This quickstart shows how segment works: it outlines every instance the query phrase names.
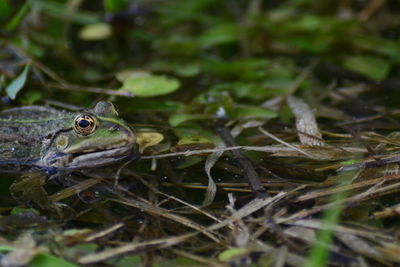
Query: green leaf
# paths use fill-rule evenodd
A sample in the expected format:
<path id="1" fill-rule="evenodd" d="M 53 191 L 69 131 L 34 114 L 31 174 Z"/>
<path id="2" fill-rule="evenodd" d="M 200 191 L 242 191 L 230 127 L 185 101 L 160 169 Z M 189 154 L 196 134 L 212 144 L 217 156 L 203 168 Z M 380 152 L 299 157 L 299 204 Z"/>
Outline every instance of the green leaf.
<path id="1" fill-rule="evenodd" d="M 105 0 L 104 3 L 104 7 L 107 13 L 108 12 L 116 12 L 121 10 L 125 8 L 126 8 L 129 3 L 129 0 Z"/>
<path id="2" fill-rule="evenodd" d="M 89 24 L 96 23 L 101 21 L 100 15 L 92 13 L 82 11 L 78 9 L 78 10 L 67 8 L 67 4 L 62 1 L 63 3 L 59 1 L 42 0 L 38 1 L 29 1 L 29 3 L 32 3 L 33 7 L 38 9 L 42 12 L 49 16 L 58 20 L 64 20 L 81 24 Z"/>
<path id="3" fill-rule="evenodd" d="M 153 99 L 142 99 L 136 98 L 138 99 L 131 99 L 130 103 L 131 103 L 127 108 L 127 110 L 132 111 L 140 112 L 141 111 L 146 111 L 144 112 L 153 111 L 172 112 L 172 111 L 176 112 L 184 106 L 182 103 L 164 100 L 164 101 Z"/>
<path id="4" fill-rule="evenodd" d="M 16 15 L 6 24 L 5 28 L 7 31 L 11 31 L 15 29 L 20 23 L 23 19 L 28 13 L 30 5 L 29 2 L 26 2 L 18 11 Z"/>
<path id="5" fill-rule="evenodd" d="M 349 160 L 340 162 L 341 165 L 344 166 L 355 164 L 358 162 L 357 160 L 353 159 Z"/>
<path id="6" fill-rule="evenodd" d="M 200 135 L 210 140 L 214 143 L 216 143 L 220 141 L 219 136 L 215 136 L 217 135 L 210 129 L 205 129 L 198 123 L 187 121 L 189 122 L 183 123 L 172 129 L 174 134 L 181 139 L 185 137 L 186 136 L 193 136 Z"/>
<path id="7" fill-rule="evenodd" d="M 106 23 L 95 23 L 93 24 L 86 25 L 80 30 L 79 35 L 79 36 L 82 40 L 89 41 L 94 41 L 108 39 L 112 34 L 112 28 L 110 24 Z"/>
<path id="8" fill-rule="evenodd" d="M 248 80 L 252 80 L 265 77 L 268 73 L 269 66 L 271 65 L 270 61 L 264 59 L 253 58 L 234 60 L 226 61 L 218 59 L 205 60 L 203 63 L 203 67 L 205 70 L 226 78 L 239 78 Z"/>
<path id="9" fill-rule="evenodd" d="M 40 212 L 32 208 L 26 208 L 18 207 L 19 206 L 15 207 L 10 211 L 11 216 L 12 215 L 24 213 L 33 213 L 37 215 L 41 214 L 40 213 Z"/>
<path id="10" fill-rule="evenodd" d="M 191 77 L 197 75 L 201 72 L 201 66 L 198 64 L 194 64 L 196 63 L 190 64 L 191 63 L 183 65 L 184 64 L 175 64 L 173 67 L 173 69 L 177 75 L 179 75 L 183 77 Z"/>
<path id="11" fill-rule="evenodd" d="M 29 71 L 30 66 L 31 65 L 27 64 L 21 74 L 10 83 L 6 88 L 6 92 L 9 97 L 13 100 L 15 100 L 16 96 L 20 90 L 21 90 L 24 85 L 26 81 L 27 76 Z"/>
<path id="12" fill-rule="evenodd" d="M 260 107 L 238 107 L 235 111 L 236 118 L 240 119 L 259 118 L 276 118 L 278 115 L 278 113 L 268 109 Z"/>
<path id="13" fill-rule="evenodd" d="M 0 0 L 0 16 L 4 16 L 4 17 L 10 14 L 11 9 L 8 3 L 4 0 Z"/>
<path id="14" fill-rule="evenodd" d="M 218 257 L 220 261 L 222 261 L 227 262 L 232 260 L 237 257 L 243 256 L 250 252 L 248 249 L 242 248 L 230 248 L 220 253 Z"/>
<path id="15" fill-rule="evenodd" d="M 180 85 L 178 80 L 174 78 L 164 76 L 154 75 L 147 75 L 149 76 L 131 77 L 124 81 L 123 86 L 119 89 L 128 92 L 140 97 L 151 97 L 163 95 L 171 93 L 177 90 Z"/>
<path id="16" fill-rule="evenodd" d="M 133 256 L 128 256 L 118 260 L 116 263 L 111 262 L 112 265 L 116 267 L 136 266 L 141 266 L 141 257 L 137 255 L 131 255 Z"/>
<path id="17" fill-rule="evenodd" d="M 368 51 L 371 51 L 375 53 L 379 53 L 388 57 L 389 61 L 399 63 L 400 61 L 400 43 L 396 40 L 390 40 L 375 36 L 356 36 L 350 40 L 357 46 Z"/>
<path id="18" fill-rule="evenodd" d="M 184 136 L 179 140 L 178 145 L 194 144 L 199 143 L 210 143 L 212 142 L 208 139 L 204 137 L 200 136 Z"/>
<path id="19" fill-rule="evenodd" d="M 151 75 L 151 73 L 150 72 L 141 70 L 125 69 L 126 70 L 122 70 L 116 73 L 116 79 L 122 83 L 131 78 L 135 78 L 147 76 Z"/>
<path id="20" fill-rule="evenodd" d="M 20 100 L 22 104 L 26 105 L 30 105 L 34 104 L 34 103 L 42 98 L 42 93 L 38 91 L 29 91 L 25 93 L 24 94 Z"/>
<path id="21" fill-rule="evenodd" d="M 176 115 L 172 115 L 169 119 L 169 124 L 174 127 L 177 126 L 182 123 L 187 121 L 200 120 L 208 118 L 205 114 L 174 114 Z"/>
<path id="22" fill-rule="evenodd" d="M 307 34 L 288 36 L 285 40 L 285 42 L 302 50 L 303 50 L 314 53 L 322 53 L 327 51 L 332 48 L 331 47 L 334 40 L 333 36 L 329 34 L 317 34 L 319 35 L 313 34 L 307 33 Z"/>
<path id="23" fill-rule="evenodd" d="M 63 259 L 57 257 L 48 253 L 40 253 L 32 259 L 30 263 L 26 266 L 31 267 L 78 267 L 78 266 L 67 261 Z M 2 245 L 1 247 L 0 245 L 0 252 L 9 252 L 14 250 L 15 248 L 11 246 Z"/>
<path id="24" fill-rule="evenodd" d="M 228 23 L 224 24 L 220 24 L 215 26 L 200 36 L 199 41 L 200 46 L 205 47 L 213 46 L 235 42 L 237 40 L 238 32 L 238 25 L 237 25 L 233 23 Z"/>
<path id="25" fill-rule="evenodd" d="M 78 266 L 67 261 L 50 254 L 46 253 L 43 253 L 38 255 L 27 265 L 30 267 L 78 267 Z"/>
<path id="26" fill-rule="evenodd" d="M 348 69 L 358 73 L 366 76 L 374 80 L 382 80 L 386 78 L 389 72 L 391 67 L 388 61 L 378 57 L 370 56 L 348 56 L 343 61 L 343 66 Z"/>

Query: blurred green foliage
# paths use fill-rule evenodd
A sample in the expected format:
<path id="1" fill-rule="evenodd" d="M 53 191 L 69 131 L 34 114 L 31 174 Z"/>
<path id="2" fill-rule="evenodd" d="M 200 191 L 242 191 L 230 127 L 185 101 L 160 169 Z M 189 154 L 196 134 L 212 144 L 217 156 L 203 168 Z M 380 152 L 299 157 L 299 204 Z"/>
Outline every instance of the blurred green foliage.
<path id="1" fill-rule="evenodd" d="M 181 80 L 181 94 L 175 94 L 169 98 L 187 103 L 211 92 L 229 92 L 236 103 L 259 104 L 278 95 L 285 94 L 301 71 L 315 58 L 375 81 L 381 81 L 396 73 L 400 59 L 400 44 L 393 35 L 400 24 L 400 20 L 390 8 L 392 1 L 366 19 L 361 14 L 367 7 L 354 0 L 338 4 L 334 1 L 326 1 L 317 4 L 311 1 L 212 1 L 208 0 L 188 1 L 181 0 L 159 1 L 131 1 L 125 0 L 83 1 L 76 5 L 73 1 L 59 0 L 15 1 L 11 6 L 9 1 L 1 0 L 0 5 L 1 20 L 5 22 L 0 30 L 3 34 L 2 45 L 11 45 L 21 49 L 15 57 L 22 57 L 40 62 L 69 83 L 114 88 L 120 87 L 115 81 L 115 73 L 127 68 L 159 73 Z M 113 32 L 94 40 L 80 38 L 80 32 L 87 27 L 101 24 L 103 28 L 108 24 Z M 50 93 L 53 97 L 84 105 L 88 95 L 83 89 L 81 94 L 71 94 L 49 89 L 44 94 Z M 315 80 L 304 82 L 309 90 L 320 90 Z M 13 70 L 5 75 L 6 85 L 11 83 L 17 72 Z M 23 96 L 35 87 L 30 85 L 17 101 L 29 102 Z M 146 88 L 147 95 L 158 96 L 174 90 L 150 93 Z M 52 81 L 51 76 L 41 70 L 43 80 Z M 379 17 L 384 15 L 389 17 L 385 23 L 380 23 Z"/>

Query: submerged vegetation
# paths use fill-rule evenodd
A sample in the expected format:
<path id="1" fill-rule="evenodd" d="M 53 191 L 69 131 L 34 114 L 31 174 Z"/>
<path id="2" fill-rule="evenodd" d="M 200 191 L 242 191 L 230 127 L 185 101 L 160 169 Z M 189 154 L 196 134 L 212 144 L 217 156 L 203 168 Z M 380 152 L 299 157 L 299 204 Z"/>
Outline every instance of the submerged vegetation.
<path id="1" fill-rule="evenodd" d="M 73 0 L 0 0 L 0 110 L 29 105 L 41 105 L 74 111 L 92 107 L 101 100 L 111 101 L 119 108 L 118 113 L 137 131 L 141 160 L 125 164 L 50 177 L 45 185 L 50 209 L 44 209 L 34 202 L 21 202 L 8 190 L 21 174 L 0 174 L 0 236 L 1 266 L 221 266 L 394 266 L 400 263 L 400 174 L 399 170 L 400 28 L 400 3 L 395 0 L 344 0 L 338 1 L 276 0 L 219 0 L 111 0 L 95 1 Z M 38 188 L 28 183 L 21 183 L 24 188 Z"/>

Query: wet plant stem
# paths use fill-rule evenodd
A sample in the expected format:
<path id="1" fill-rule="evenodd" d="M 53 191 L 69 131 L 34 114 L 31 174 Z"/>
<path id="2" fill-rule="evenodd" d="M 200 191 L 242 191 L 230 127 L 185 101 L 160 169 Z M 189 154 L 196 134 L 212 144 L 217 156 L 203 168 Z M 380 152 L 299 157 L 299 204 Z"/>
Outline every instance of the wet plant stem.
<path id="1" fill-rule="evenodd" d="M 243 175 L 247 180 L 253 193 L 256 197 L 263 198 L 269 197 L 269 195 L 266 191 L 261 182 L 259 176 L 250 160 L 239 150 L 235 149 L 230 151 L 231 155 L 232 155 L 234 160 L 238 163 L 238 165 L 242 171 Z M 236 143 L 228 128 L 224 124 L 222 120 L 219 120 L 216 126 L 216 131 L 220 136 L 226 146 L 231 147 L 236 146 Z"/>

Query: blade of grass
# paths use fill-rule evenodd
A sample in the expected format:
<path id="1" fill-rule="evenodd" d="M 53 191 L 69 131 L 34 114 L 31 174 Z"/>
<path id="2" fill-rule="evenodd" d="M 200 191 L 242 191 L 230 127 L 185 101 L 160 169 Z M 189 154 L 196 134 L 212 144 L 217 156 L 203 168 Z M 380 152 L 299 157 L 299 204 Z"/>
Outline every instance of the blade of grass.
<path id="1" fill-rule="evenodd" d="M 311 249 L 305 265 L 303 266 L 310 267 L 319 267 L 326 266 L 328 261 L 329 251 L 329 246 L 332 242 L 333 236 L 333 230 L 335 225 L 338 221 L 342 210 L 344 206 L 342 201 L 345 197 L 345 191 L 341 191 L 332 196 L 332 203 L 337 203 L 323 213 L 323 221 L 325 228 L 320 230 L 317 234 L 317 240 L 320 242 L 316 242 Z M 345 172 L 340 175 L 341 176 L 342 186 L 350 183 L 355 173 L 354 171 L 350 172 Z M 321 245 L 321 243 L 324 244 L 326 245 Z"/>
<path id="2" fill-rule="evenodd" d="M 30 7 L 30 5 L 28 1 L 19 9 L 19 10 L 15 16 L 6 24 L 5 29 L 7 31 L 11 31 L 15 29 L 20 23 L 27 13 Z"/>

